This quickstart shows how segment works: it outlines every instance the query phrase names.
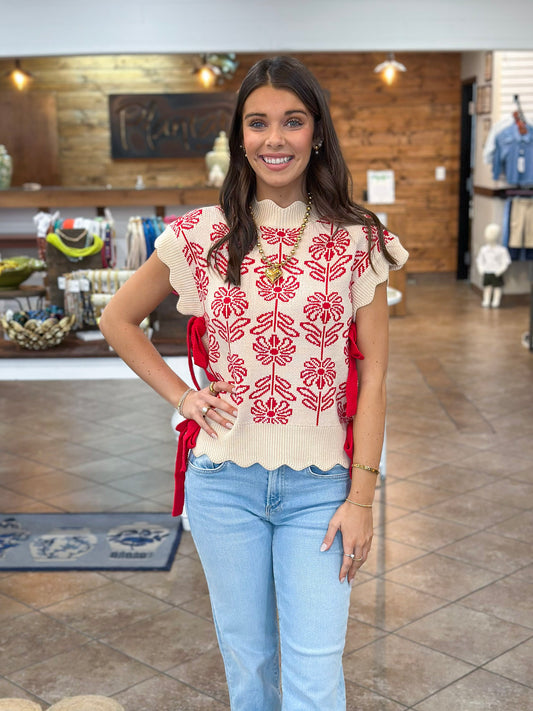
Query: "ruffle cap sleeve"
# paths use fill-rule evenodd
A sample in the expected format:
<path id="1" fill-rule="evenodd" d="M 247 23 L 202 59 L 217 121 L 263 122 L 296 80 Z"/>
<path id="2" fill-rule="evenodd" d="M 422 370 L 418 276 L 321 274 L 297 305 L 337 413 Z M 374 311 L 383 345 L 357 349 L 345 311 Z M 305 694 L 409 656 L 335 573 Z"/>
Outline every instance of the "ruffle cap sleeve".
<path id="1" fill-rule="evenodd" d="M 348 230 L 355 241 L 355 255 L 352 267 L 351 297 L 352 301 L 352 312 L 354 320 L 358 309 L 372 302 L 377 285 L 388 280 L 389 270 L 397 270 L 403 267 L 407 260 L 409 255 L 396 236 L 386 230 L 384 234 L 386 246 L 389 252 L 396 260 L 396 264 L 391 264 L 383 254 L 380 248 L 377 236 L 377 231 L 372 230 L 371 263 L 368 251 L 368 228 L 361 226 L 356 226 Z"/>
<path id="2" fill-rule="evenodd" d="M 180 218 L 167 226 L 166 230 L 155 240 L 155 247 L 158 257 L 170 270 L 169 280 L 172 287 L 178 295 L 178 300 L 176 308 L 179 313 L 186 315 L 202 316 L 205 311 L 199 297 L 197 286 L 195 263 L 190 257 L 192 251 L 191 242 L 198 243 L 194 236 L 194 232 L 201 229 L 200 221 L 202 214 L 202 210 L 196 210 Z"/>

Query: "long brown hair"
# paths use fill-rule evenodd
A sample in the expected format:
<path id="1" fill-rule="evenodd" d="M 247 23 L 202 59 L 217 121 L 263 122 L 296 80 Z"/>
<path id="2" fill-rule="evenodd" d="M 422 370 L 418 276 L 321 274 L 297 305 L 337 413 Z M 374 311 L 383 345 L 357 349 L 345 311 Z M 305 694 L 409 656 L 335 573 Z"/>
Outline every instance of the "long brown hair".
<path id="1" fill-rule="evenodd" d="M 226 280 L 235 285 L 240 285 L 240 270 L 243 259 L 253 248 L 257 239 L 256 226 L 250 211 L 250 205 L 256 192 L 256 177 L 242 149 L 243 131 L 242 118 L 245 101 L 253 91 L 264 86 L 270 86 L 291 91 L 299 98 L 314 118 L 314 143 L 321 143 L 319 154 L 312 151 L 306 173 L 306 191 L 313 195 L 313 205 L 320 217 L 338 225 L 366 225 L 370 232 L 373 226 L 377 229 L 380 248 L 389 263 L 396 264 L 395 260 L 386 247 L 384 239 L 384 229 L 377 216 L 351 200 L 352 178 L 342 154 L 325 95 L 316 78 L 299 60 L 285 55 L 261 60 L 252 67 L 245 77 L 240 88 L 229 134 L 230 165 L 220 192 L 220 201 L 229 229 L 226 235 L 212 245 L 208 253 L 208 261 L 214 260 L 217 266 L 217 251 L 228 242 L 228 262 Z M 372 244 L 368 239 L 368 250 L 370 255 Z"/>

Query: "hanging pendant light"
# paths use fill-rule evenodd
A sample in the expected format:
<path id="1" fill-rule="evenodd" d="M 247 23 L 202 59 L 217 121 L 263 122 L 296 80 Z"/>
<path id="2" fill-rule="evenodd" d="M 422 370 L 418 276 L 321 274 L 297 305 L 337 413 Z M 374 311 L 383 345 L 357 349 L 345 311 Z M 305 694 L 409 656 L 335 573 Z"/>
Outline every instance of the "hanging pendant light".
<path id="1" fill-rule="evenodd" d="M 206 88 L 212 88 L 216 83 L 221 84 L 226 80 L 232 79 L 239 64 L 235 54 L 216 54 L 212 53 L 202 55 L 201 60 L 202 62 L 200 66 L 194 70 L 201 84 Z"/>
<path id="2" fill-rule="evenodd" d="M 375 73 L 381 73 L 385 82 L 389 85 L 391 85 L 395 78 L 398 72 L 403 72 L 407 71 L 405 66 L 394 58 L 394 53 L 390 52 L 387 56 L 387 59 L 383 62 L 377 65 L 374 70 Z"/>
<path id="3" fill-rule="evenodd" d="M 20 60 L 15 59 L 15 68 L 5 74 L 14 84 L 19 91 L 23 91 L 27 86 L 29 82 L 33 79 L 33 75 L 27 71 L 21 68 Z"/>

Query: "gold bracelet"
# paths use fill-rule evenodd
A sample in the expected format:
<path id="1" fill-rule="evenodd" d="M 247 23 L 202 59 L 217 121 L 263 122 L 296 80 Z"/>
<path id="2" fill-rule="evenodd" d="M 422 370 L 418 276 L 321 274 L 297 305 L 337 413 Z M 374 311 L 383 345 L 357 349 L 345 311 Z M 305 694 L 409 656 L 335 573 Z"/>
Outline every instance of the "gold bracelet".
<path id="1" fill-rule="evenodd" d="M 380 473 L 379 469 L 374 468 L 370 466 L 362 464 L 355 463 L 353 464 L 352 465 L 352 469 L 355 468 L 363 470 L 368 471 L 376 475 L 379 475 Z"/>
<path id="2" fill-rule="evenodd" d="M 177 413 L 181 416 L 183 416 L 182 407 L 185 400 L 188 394 L 194 390 L 194 388 L 188 388 L 182 396 L 179 401 L 176 407 Z"/>
<path id="3" fill-rule="evenodd" d="M 346 498 L 345 501 L 357 506 L 365 508 L 372 508 L 373 504 L 365 504 L 359 503 L 354 501 L 349 498 Z"/>

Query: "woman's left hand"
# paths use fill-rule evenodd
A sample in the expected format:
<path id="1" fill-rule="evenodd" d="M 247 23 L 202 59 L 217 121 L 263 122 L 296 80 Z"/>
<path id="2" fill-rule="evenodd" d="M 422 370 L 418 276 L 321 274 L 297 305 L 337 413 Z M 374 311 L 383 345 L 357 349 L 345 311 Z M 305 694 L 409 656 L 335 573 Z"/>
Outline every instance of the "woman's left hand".
<path id="1" fill-rule="evenodd" d="M 348 583 L 352 582 L 358 569 L 364 564 L 370 551 L 373 534 L 373 525 L 372 508 L 357 507 L 345 501 L 337 510 L 331 519 L 320 551 L 325 551 L 330 548 L 338 531 L 341 532 L 344 553 L 339 576 L 341 584 L 348 575 Z"/>

